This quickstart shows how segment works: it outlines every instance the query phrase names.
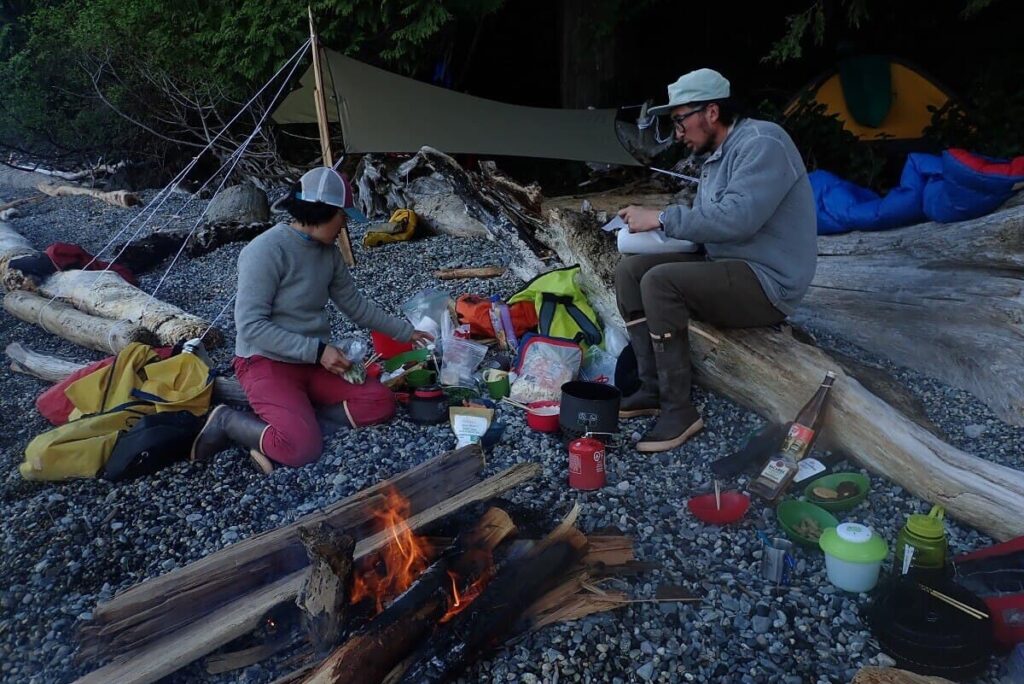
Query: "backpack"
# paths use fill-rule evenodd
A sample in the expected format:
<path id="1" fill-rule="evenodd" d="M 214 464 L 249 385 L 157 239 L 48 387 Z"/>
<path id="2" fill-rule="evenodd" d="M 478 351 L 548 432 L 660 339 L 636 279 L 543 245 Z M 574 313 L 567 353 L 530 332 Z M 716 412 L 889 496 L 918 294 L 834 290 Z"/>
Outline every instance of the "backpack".
<path id="1" fill-rule="evenodd" d="M 119 433 L 109 458 L 99 472 L 99 476 L 110 481 L 126 480 L 152 474 L 176 461 L 183 460 L 188 455 L 191 446 L 203 425 L 203 419 L 188 411 L 171 411 L 144 416 L 127 430 Z"/>
<path id="2" fill-rule="evenodd" d="M 491 338 L 496 336 L 490 317 L 490 311 L 492 303 L 489 298 L 470 294 L 457 297 L 456 304 L 456 312 L 459 324 L 470 324 L 470 336 L 478 338 Z M 538 323 L 537 315 L 532 301 L 521 301 L 509 306 L 510 314 L 515 334 L 519 338 L 529 331 L 535 329 Z"/>
<path id="3" fill-rule="evenodd" d="M 604 338 L 595 313 L 576 282 L 576 277 L 580 270 L 579 264 L 543 273 L 530 281 L 524 288 L 508 299 L 509 305 L 522 301 L 533 301 L 537 314 L 539 335 L 571 340 L 582 346 L 599 345 Z"/>

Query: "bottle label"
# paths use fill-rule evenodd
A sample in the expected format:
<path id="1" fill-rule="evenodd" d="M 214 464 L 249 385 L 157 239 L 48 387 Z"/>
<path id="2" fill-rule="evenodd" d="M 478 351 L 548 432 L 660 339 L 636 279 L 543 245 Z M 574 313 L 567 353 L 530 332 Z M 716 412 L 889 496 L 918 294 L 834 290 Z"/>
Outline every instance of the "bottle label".
<path id="1" fill-rule="evenodd" d="M 798 459 L 807 452 L 812 442 L 815 433 L 812 429 L 794 422 L 790 429 L 780 451 L 783 453 L 791 455 Z"/>
<path id="2" fill-rule="evenodd" d="M 902 563 L 901 574 L 907 575 L 912 565 L 912 561 L 916 548 L 911 545 L 905 543 L 904 548 L 903 561 Z"/>
<path id="3" fill-rule="evenodd" d="M 799 461 L 797 473 L 793 481 L 798 483 L 807 479 L 826 470 L 826 466 L 818 460 L 814 458 L 806 458 Z"/>
<path id="4" fill-rule="evenodd" d="M 770 481 L 776 484 L 782 483 L 789 472 L 789 468 L 787 468 L 787 463 L 781 459 L 772 459 L 765 467 L 762 471 L 760 477 Z"/>

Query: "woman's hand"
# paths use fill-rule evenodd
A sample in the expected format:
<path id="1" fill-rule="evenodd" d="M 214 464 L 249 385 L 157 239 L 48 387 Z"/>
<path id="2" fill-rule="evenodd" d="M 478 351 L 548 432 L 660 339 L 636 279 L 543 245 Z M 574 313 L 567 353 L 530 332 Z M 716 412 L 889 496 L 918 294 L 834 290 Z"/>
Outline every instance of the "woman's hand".
<path id="1" fill-rule="evenodd" d="M 330 372 L 339 375 L 341 375 L 350 368 L 352 364 L 343 353 L 334 346 L 328 345 L 325 348 L 320 360 L 320 365 Z"/>
<path id="2" fill-rule="evenodd" d="M 634 205 L 631 205 L 618 212 L 618 216 L 626 222 L 631 233 L 645 232 L 657 229 L 661 227 L 661 223 L 659 219 L 660 211 L 656 209 L 650 209 Z"/>
<path id="3" fill-rule="evenodd" d="M 435 339 L 433 335 L 425 331 L 415 330 L 410 337 L 410 342 L 416 347 L 424 347 L 426 346 Z"/>

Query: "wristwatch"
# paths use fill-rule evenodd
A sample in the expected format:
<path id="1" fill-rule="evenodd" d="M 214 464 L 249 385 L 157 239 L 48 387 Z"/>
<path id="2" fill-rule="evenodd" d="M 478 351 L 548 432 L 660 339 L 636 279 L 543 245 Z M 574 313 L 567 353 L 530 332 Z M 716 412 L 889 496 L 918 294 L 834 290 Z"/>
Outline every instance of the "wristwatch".
<path id="1" fill-rule="evenodd" d="M 665 211 L 660 211 L 658 215 L 659 226 L 664 229 L 664 223 Z"/>

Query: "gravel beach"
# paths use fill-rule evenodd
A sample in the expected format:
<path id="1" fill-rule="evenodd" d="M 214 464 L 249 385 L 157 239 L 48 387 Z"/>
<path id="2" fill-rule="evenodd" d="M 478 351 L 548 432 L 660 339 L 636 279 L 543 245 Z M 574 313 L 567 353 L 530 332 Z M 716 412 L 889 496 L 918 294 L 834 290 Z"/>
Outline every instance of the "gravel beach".
<path id="1" fill-rule="evenodd" d="M 583 531 L 614 525 L 635 539 L 638 558 L 660 564 L 660 569 L 617 583 L 638 598 L 652 598 L 659 584 L 682 585 L 704 600 L 697 604 L 643 603 L 532 633 L 477 661 L 460 682 L 781 682 L 787 684 L 848 682 L 860 666 L 893 662 L 880 652 L 861 616 L 869 596 L 842 593 L 828 584 L 822 554 L 800 549 L 791 585 L 778 589 L 759 578 L 760 531 L 780 537 L 773 511 L 756 500 L 740 524 L 722 528 L 701 524 L 685 508 L 688 497 L 712 489 L 708 463 L 737 449 L 762 420 L 729 400 L 697 389 L 694 394 L 707 426 L 696 438 L 673 452 L 651 456 L 624 447 L 610 454 L 607 488 L 580 493 L 566 486 L 566 455 L 557 438 L 530 431 L 520 412 L 504 406 L 497 410 L 506 434 L 488 459 L 488 474 L 525 460 L 541 462 L 544 475 L 507 496 L 512 502 L 550 515 L 552 521 L 580 501 Z M 42 483 L 24 482 L 16 470 L 29 439 L 50 427 L 33 407 L 43 383 L 5 368 L 0 371 L 0 399 L 8 427 L 0 433 L 0 501 L 3 513 L 0 554 L 0 682 L 68 682 L 90 670 L 74 662 L 74 630 L 98 602 L 131 585 L 188 563 L 236 541 L 291 521 L 453 447 L 455 439 L 448 425 L 424 428 L 400 416 L 389 425 L 331 436 L 319 462 L 300 469 L 279 468 L 267 478 L 253 472 L 240 450 L 225 451 L 209 464 L 179 463 L 146 479 L 114 484 L 99 480 Z M 365 294 L 396 314 L 401 303 L 423 287 L 442 287 L 450 292 L 509 295 L 522 284 L 510 273 L 495 279 L 440 283 L 431 274 L 438 268 L 486 265 L 515 258 L 511 250 L 493 241 L 438 236 L 364 251 L 358 227 L 351 235 L 359 266 L 353 274 Z M 1004 424 L 969 394 L 869 355 L 839 339 L 815 331 L 820 344 L 884 368 L 922 400 L 929 416 L 957 447 L 1010 467 L 1024 469 L 1024 430 Z M 40 249 L 55 241 L 74 242 L 95 253 L 138 211 L 111 207 L 85 197 L 46 199 L 28 207 L 9 223 Z M 167 276 L 158 297 L 209 320 L 220 314 L 234 290 L 239 243 L 194 259 L 183 258 Z M 907 515 L 931 508 L 893 483 L 874 475 L 868 500 L 839 518 L 866 523 L 892 543 Z M 0 340 L 83 362 L 101 357 L 2 313 Z M 221 675 L 208 675 L 200 660 L 165 680 L 171 682 L 269 682 L 288 671 L 286 652 L 257 666 Z M 952 554 L 992 544 L 986 535 L 953 521 L 946 524 Z M 369 336 L 333 313 L 334 335 Z M 151 292 L 169 262 L 141 277 L 141 288 Z M 626 441 L 639 439 L 644 419 L 623 422 Z M 211 354 L 218 367 L 229 368 L 231 344 Z M 217 323 L 230 341 L 234 336 L 230 308 Z M 989 673 L 977 682 L 998 682 L 1002 659 L 993 659 Z M 202 208 L 198 201 L 180 211 L 189 227 Z M 161 212 L 169 215 L 187 200 L 175 194 Z M 28 195 L 28 191 L 0 187 L 3 200 Z M 746 487 L 746 477 L 729 485 Z"/>

